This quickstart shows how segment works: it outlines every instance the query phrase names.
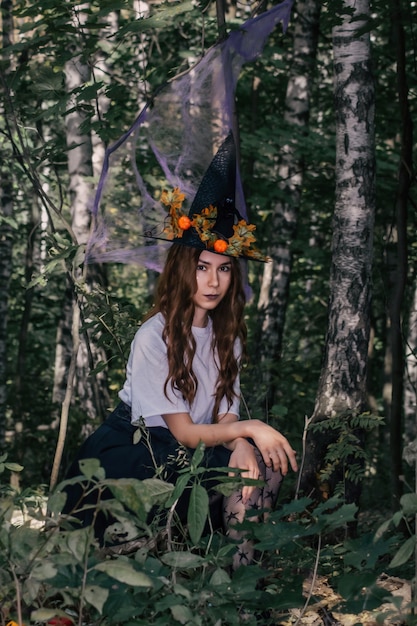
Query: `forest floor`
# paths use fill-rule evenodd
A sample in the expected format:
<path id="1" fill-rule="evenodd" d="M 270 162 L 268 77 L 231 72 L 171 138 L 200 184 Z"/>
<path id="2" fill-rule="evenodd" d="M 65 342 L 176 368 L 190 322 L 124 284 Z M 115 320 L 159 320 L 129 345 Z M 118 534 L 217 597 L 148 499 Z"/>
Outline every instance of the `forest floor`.
<path id="1" fill-rule="evenodd" d="M 317 577 L 311 591 L 311 580 L 306 580 L 304 584 L 304 594 L 306 598 L 312 596 L 306 610 L 295 609 L 290 612 L 289 618 L 285 621 L 280 621 L 280 626 L 293 626 L 297 625 L 314 626 L 357 626 L 361 625 L 372 626 L 398 626 L 409 623 L 407 619 L 410 615 L 411 591 L 411 585 L 409 581 L 383 574 L 378 578 L 378 586 L 384 589 L 395 597 L 395 602 L 384 604 L 372 611 L 363 610 L 360 614 L 345 613 L 339 609 L 342 599 L 331 587 L 325 577 Z"/>

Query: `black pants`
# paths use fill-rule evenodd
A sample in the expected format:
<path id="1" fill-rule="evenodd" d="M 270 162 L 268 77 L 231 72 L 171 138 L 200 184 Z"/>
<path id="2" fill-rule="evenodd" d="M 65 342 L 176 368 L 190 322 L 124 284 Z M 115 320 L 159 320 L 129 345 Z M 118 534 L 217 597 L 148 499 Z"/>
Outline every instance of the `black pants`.
<path id="1" fill-rule="evenodd" d="M 194 450 L 182 448 L 167 427 L 152 427 L 145 429 L 138 443 L 132 441 L 137 428 L 131 424 L 131 408 L 122 401 L 106 420 L 82 445 L 76 458 L 71 465 L 66 478 L 72 478 L 80 475 L 79 463 L 80 459 L 97 458 L 105 471 L 106 478 L 135 478 L 140 480 L 155 477 L 156 467 L 163 466 L 162 479 L 175 485 L 178 476 L 178 471 L 182 466 L 178 459 L 186 460 L 192 456 Z M 210 511 L 211 523 L 214 528 L 222 528 L 222 498 L 212 489 L 220 472 L 215 472 L 216 468 L 228 467 L 230 452 L 223 445 L 205 449 L 201 466 L 208 469 L 207 476 L 203 475 L 204 485 L 210 494 Z M 70 513 L 79 505 L 82 494 L 81 486 L 77 484 L 66 486 L 67 500 L 62 513 Z M 186 521 L 188 505 L 188 489 L 178 503 L 176 511 L 182 521 Z M 100 516 L 95 526 L 97 537 L 101 540 L 108 521 Z M 83 525 L 91 525 L 93 517 L 93 510 L 78 513 L 77 515 Z M 82 504 L 93 504 L 92 498 Z"/>

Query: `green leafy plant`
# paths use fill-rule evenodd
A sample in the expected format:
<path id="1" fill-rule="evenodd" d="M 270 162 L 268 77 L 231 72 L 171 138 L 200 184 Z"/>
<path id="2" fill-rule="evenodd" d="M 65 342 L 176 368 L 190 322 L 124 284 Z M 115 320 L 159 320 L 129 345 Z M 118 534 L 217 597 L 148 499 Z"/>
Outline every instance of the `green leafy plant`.
<path id="1" fill-rule="evenodd" d="M 385 534 L 388 530 L 393 529 L 404 537 L 404 529 L 406 536 L 405 540 L 401 540 L 400 545 L 390 562 L 390 567 L 394 568 L 402 566 L 408 562 L 416 552 L 416 542 L 415 521 L 417 514 L 417 493 L 405 493 L 400 500 L 400 506 L 398 510 L 384 522 L 380 525 L 376 533 L 376 537 L 380 537 Z"/>
<path id="2" fill-rule="evenodd" d="M 108 479 L 96 458 L 80 461 L 80 476 L 59 484 L 47 501 L 42 491 L 20 492 L 4 484 L 0 490 L 0 599 L 4 619 L 13 618 L 20 624 L 32 621 L 43 623 L 58 617 L 71 620 L 74 624 L 143 625 L 174 623 L 201 626 L 278 623 L 297 608 L 301 618 L 315 597 L 317 576 L 322 573 L 340 596 L 333 608 L 358 613 L 365 610 L 377 612 L 381 605 L 394 599 L 379 584 L 378 576 L 397 546 L 395 537 L 382 537 L 391 525 L 387 522 L 376 536 L 371 534 L 334 544 L 334 533 L 356 520 L 357 508 L 338 495 L 317 505 L 309 498 L 294 499 L 271 512 L 262 524 L 251 521 L 251 511 L 240 526 L 255 542 L 257 557 L 253 564 L 231 571 L 234 546 L 222 532 L 214 532 L 208 525 L 209 499 L 205 484 L 206 470 L 201 465 L 205 447 L 201 445 L 183 463 L 175 486 L 162 480 L 163 473 L 150 480 Z M 215 469 L 219 492 L 226 495 L 243 484 L 239 473 L 229 478 L 228 468 Z M 70 515 L 61 515 L 67 485 L 78 483 L 84 496 Z M 176 503 L 188 491 L 189 505 L 186 528 L 179 526 L 175 514 Z M 99 544 L 94 533 L 94 522 L 98 515 L 109 516 L 109 524 L 103 545 Z M 394 516 L 394 526 L 402 517 L 416 514 L 416 498 L 403 498 L 401 514 Z M 92 525 L 85 527 L 77 526 L 77 513 L 91 511 Z M 18 471 L 21 467 L 7 461 L 7 455 L 0 457 L 0 470 Z M 404 616 L 405 608 L 398 605 L 396 615 L 401 615 L 404 623 L 413 624 L 412 616 Z M 31 515 L 18 519 L 15 512 L 24 510 Z M 305 585 L 306 572 L 311 572 L 307 589 Z"/>
<path id="3" fill-rule="evenodd" d="M 75 518 L 61 515 L 67 481 L 62 482 L 49 497 L 46 510 L 44 497 L 16 492 L 5 486 L 1 489 L 0 576 L 0 599 L 4 619 L 13 618 L 19 623 L 46 622 L 54 617 L 70 619 L 74 624 L 137 625 L 170 623 L 203 626 L 276 623 L 284 619 L 290 609 L 306 607 L 314 593 L 314 576 L 311 593 L 303 597 L 303 583 L 306 571 L 323 572 L 332 579 L 341 596 L 340 604 L 352 608 L 376 608 L 390 596 L 377 585 L 378 563 L 392 548 L 391 542 L 369 537 L 333 546 L 325 540 L 334 530 L 347 525 L 356 516 L 356 507 L 336 497 L 317 506 L 307 497 L 279 506 L 262 525 L 247 519 L 241 526 L 255 539 L 258 557 L 254 563 L 233 572 L 230 568 L 234 547 L 221 532 L 207 532 L 208 497 L 202 495 L 205 488 L 200 465 L 204 450 L 199 446 L 188 465 L 184 466 L 175 487 L 158 478 L 145 481 L 130 479 L 107 479 L 97 460 L 86 459 L 81 467 L 82 475 L 76 479 L 87 493 L 95 493 L 95 503 L 82 505 L 112 517 L 114 533 L 108 538 L 121 540 L 122 544 L 98 545 L 92 527 L 74 527 Z M 170 513 L 186 489 L 190 490 L 190 508 L 186 530 L 177 541 L 166 540 L 166 524 L 175 523 Z M 11 513 L 18 503 L 31 504 L 31 516 L 26 522 L 16 522 Z M 238 476 L 230 478 L 220 472 L 219 489 L 226 493 L 242 480 Z M 165 525 L 149 523 L 148 514 L 156 506 Z M 110 489 L 111 497 L 104 499 L 103 494 Z"/>
<path id="4" fill-rule="evenodd" d="M 370 451 L 363 445 L 366 434 L 383 425 L 384 421 L 382 417 L 367 412 L 359 415 L 343 414 L 310 425 L 310 429 L 324 434 L 329 439 L 325 455 L 325 465 L 320 474 L 320 482 L 324 484 L 334 480 L 336 475 L 339 479 L 335 487 L 335 493 L 345 493 L 347 483 L 359 484 L 364 479 L 370 460 Z"/>

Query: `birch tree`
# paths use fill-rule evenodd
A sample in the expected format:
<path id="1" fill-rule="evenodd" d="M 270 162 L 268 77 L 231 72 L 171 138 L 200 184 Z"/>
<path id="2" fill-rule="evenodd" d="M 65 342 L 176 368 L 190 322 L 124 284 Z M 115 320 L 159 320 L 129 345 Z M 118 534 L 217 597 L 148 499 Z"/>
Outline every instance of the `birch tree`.
<path id="1" fill-rule="evenodd" d="M 312 420 L 312 424 L 325 420 L 357 416 L 367 409 L 367 360 L 370 326 L 371 279 L 375 201 L 374 130 L 374 83 L 371 66 L 370 34 L 367 25 L 370 9 L 368 0 L 343 0 L 344 11 L 341 23 L 333 28 L 334 86 L 336 125 L 336 184 L 332 239 L 332 257 L 327 331 L 324 356 Z M 331 484 L 324 487 L 319 478 L 328 444 L 336 437 L 335 432 L 319 433 L 313 429 L 308 432 L 306 457 L 302 481 L 303 491 L 317 495 L 324 489 L 332 489 Z M 349 468 L 342 467 L 342 480 L 347 478 Z"/>
<path id="2" fill-rule="evenodd" d="M 300 203 L 303 175 L 302 138 L 308 132 L 310 99 L 317 47 L 320 4 L 317 0 L 298 0 L 294 20 L 293 55 L 286 93 L 284 121 L 293 129 L 293 140 L 282 147 L 277 175 L 282 193 L 281 200 L 276 203 L 273 209 L 270 229 L 271 235 L 269 253 L 272 261 L 265 265 L 258 303 L 259 321 L 262 337 L 258 343 L 260 351 L 260 359 L 263 364 L 263 380 L 267 393 L 268 404 L 271 406 L 274 400 L 274 381 L 273 370 L 280 358 L 287 305 L 292 261 L 292 251 L 291 246 L 296 233 L 298 210 Z"/>
<path id="3" fill-rule="evenodd" d="M 91 81 L 91 65 L 82 48 L 82 39 L 88 35 L 85 26 L 90 3 L 84 3 L 74 7 L 73 24 L 81 39 L 73 57 L 66 62 L 65 69 L 66 87 L 69 99 L 66 117 L 66 129 L 68 152 L 69 189 L 71 216 L 71 228 L 77 245 L 86 244 L 89 234 L 91 217 L 89 207 L 92 198 L 93 160 L 92 133 L 86 130 L 86 123 L 88 107 L 79 105 L 78 96 L 82 88 Z M 77 354 L 77 363 L 74 387 L 82 408 L 90 418 L 105 414 L 109 401 L 103 372 L 98 377 L 88 376 L 98 357 L 93 343 L 85 329 L 81 336 Z M 59 405 L 63 402 L 68 389 L 68 373 L 74 347 L 72 327 L 73 323 L 74 307 L 82 307 L 82 295 L 74 291 L 74 282 L 69 282 L 67 289 L 62 318 L 58 328 L 55 364 L 55 374 L 53 398 Z M 93 269 L 87 281 L 91 283 L 99 277 Z M 73 279 L 83 280 L 79 269 L 73 268 L 77 274 Z M 98 150 L 96 137 L 96 152 Z"/>
<path id="4" fill-rule="evenodd" d="M 404 403 L 405 425 L 405 433 L 408 440 L 416 438 L 417 430 L 417 282 L 414 280 L 413 296 L 408 317 L 408 325 L 406 343 L 406 348 L 404 384 Z"/>

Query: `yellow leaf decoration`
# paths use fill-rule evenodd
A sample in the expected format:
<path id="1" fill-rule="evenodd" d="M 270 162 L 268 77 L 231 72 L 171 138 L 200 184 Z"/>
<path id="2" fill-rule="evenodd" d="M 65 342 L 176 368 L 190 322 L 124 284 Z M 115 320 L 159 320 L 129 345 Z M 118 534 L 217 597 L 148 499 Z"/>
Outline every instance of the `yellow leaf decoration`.
<path id="1" fill-rule="evenodd" d="M 250 247 L 251 243 L 255 242 L 256 238 L 254 237 L 253 232 L 256 228 L 256 226 L 251 224 L 247 224 L 244 220 L 240 220 L 237 225 L 233 225 L 234 234 L 232 238 L 241 241 L 243 247 L 248 248 Z"/>
<path id="2" fill-rule="evenodd" d="M 181 192 L 179 188 L 175 187 L 171 192 L 164 190 L 161 194 L 161 202 L 165 205 L 169 207 L 169 215 L 171 219 L 164 227 L 164 232 L 169 240 L 176 238 L 181 238 L 184 232 L 179 223 L 182 218 L 186 218 L 187 216 L 183 210 L 182 212 L 182 205 L 185 198 L 185 194 Z"/>
<path id="3" fill-rule="evenodd" d="M 163 190 L 161 194 L 161 202 L 165 205 L 170 207 L 170 209 L 176 211 L 181 209 L 183 203 L 185 198 L 185 194 L 181 192 L 179 188 L 175 187 L 172 191 Z"/>
<path id="4" fill-rule="evenodd" d="M 164 190 L 161 194 L 161 202 L 169 208 L 169 215 L 164 228 L 164 232 L 168 240 L 182 237 L 185 230 L 194 228 L 202 242 L 206 245 L 207 249 L 213 250 L 219 253 L 235 257 L 245 257 L 261 261 L 270 261 L 268 257 L 264 255 L 253 245 L 256 241 L 254 233 L 256 226 L 248 223 L 242 219 L 233 226 L 233 235 L 227 240 L 220 237 L 213 231 L 217 218 L 217 207 L 210 205 L 203 209 L 200 214 L 194 214 L 191 221 L 182 208 L 185 196 L 177 186 L 171 192 Z"/>
<path id="5" fill-rule="evenodd" d="M 194 214 L 193 219 L 191 224 L 196 230 L 198 235 L 203 242 L 214 243 L 217 237 L 211 231 L 211 230 L 215 224 L 217 216 L 217 208 L 211 205 L 203 209 L 200 214 Z"/>

